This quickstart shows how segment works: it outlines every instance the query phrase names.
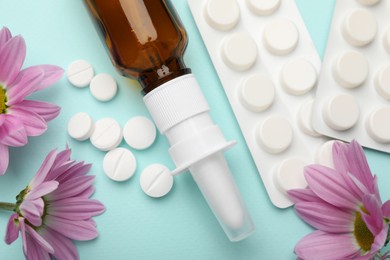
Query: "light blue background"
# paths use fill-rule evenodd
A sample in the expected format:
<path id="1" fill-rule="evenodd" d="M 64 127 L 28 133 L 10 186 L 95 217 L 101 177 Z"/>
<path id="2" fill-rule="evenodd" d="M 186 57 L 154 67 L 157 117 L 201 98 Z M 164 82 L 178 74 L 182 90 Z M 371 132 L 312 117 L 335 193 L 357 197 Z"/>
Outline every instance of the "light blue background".
<path id="1" fill-rule="evenodd" d="M 100 41 L 81 0 L 0 0 L 0 26 L 8 26 L 14 34 L 22 34 L 27 42 L 27 54 L 25 66 L 46 63 L 56 64 L 66 68 L 69 63 L 77 59 L 86 59 L 92 63 L 97 73 L 107 72 L 114 76 L 119 84 L 119 93 L 111 103 L 100 103 L 91 96 L 88 89 L 77 89 L 71 86 L 65 78 L 51 88 L 34 95 L 35 99 L 47 100 L 60 105 L 62 109 L 61 115 L 49 124 L 49 129 L 43 136 L 29 139 L 28 146 L 10 149 L 10 166 L 6 175 L 0 178 L 0 201 L 13 202 L 16 195 L 32 178 L 47 153 L 55 147 L 64 148 L 67 142 L 73 150 L 73 158 L 93 163 L 93 167 L 90 173 L 96 175 L 96 192 L 94 196 L 106 205 L 107 211 L 96 219 L 100 236 L 94 241 L 77 243 L 81 259 L 295 259 L 293 249 L 298 240 L 311 231 L 310 227 L 301 221 L 291 208 L 284 210 L 277 209 L 270 202 L 248 151 L 241 133 L 196 27 L 185 0 L 172 0 L 179 13 L 188 32 L 190 41 L 185 57 L 186 63 L 198 77 L 205 95 L 211 106 L 213 119 L 222 127 L 228 140 L 236 139 L 240 143 L 225 154 L 257 227 L 256 231 L 250 238 L 238 243 L 229 242 L 199 192 L 190 175 L 183 175 L 175 178 L 175 185 L 169 196 L 158 200 L 147 197 L 141 190 L 138 183 L 141 170 L 151 163 L 162 163 L 173 169 L 173 165 L 167 153 L 168 144 L 161 135 L 150 149 L 143 151 L 133 151 L 138 161 L 138 169 L 135 176 L 128 182 L 118 183 L 109 180 L 102 171 L 103 152 L 94 149 L 89 142 L 77 142 L 67 137 L 66 126 L 69 119 L 75 112 L 86 111 L 96 119 L 109 116 L 117 119 L 122 126 L 131 116 L 142 115 L 149 116 L 142 102 L 139 86 L 133 81 L 123 78 L 116 73 Z M 325 46 L 334 0 L 298 0 L 299 6 L 318 50 L 322 57 Z M 382 153 L 366 150 L 372 170 L 378 175 L 383 198 L 390 198 L 390 156 Z M 10 246 L 0 243 L 0 259 L 22 259 L 21 239 Z M 9 212 L 0 212 L 0 236 L 4 235 Z M 124 141 L 121 146 L 126 147 Z"/>

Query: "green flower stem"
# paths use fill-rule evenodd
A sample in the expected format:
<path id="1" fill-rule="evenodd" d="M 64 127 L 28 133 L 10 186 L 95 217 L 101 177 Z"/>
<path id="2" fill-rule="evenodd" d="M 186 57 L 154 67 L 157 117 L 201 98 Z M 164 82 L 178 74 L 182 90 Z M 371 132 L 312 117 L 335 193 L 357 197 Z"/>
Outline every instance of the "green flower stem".
<path id="1" fill-rule="evenodd" d="M 0 209 L 11 211 L 15 211 L 16 207 L 16 204 L 10 203 L 0 202 Z"/>

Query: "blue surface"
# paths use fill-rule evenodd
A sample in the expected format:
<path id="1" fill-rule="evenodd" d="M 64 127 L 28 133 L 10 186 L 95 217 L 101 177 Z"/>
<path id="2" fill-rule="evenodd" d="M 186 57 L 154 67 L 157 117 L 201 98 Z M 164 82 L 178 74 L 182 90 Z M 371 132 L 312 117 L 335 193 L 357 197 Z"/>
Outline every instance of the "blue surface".
<path id="1" fill-rule="evenodd" d="M 73 150 L 73 158 L 93 163 L 91 173 L 96 175 L 96 192 L 94 196 L 106 205 L 107 211 L 96 219 L 100 236 L 93 241 L 76 243 L 82 259 L 295 259 L 293 252 L 294 244 L 312 229 L 298 218 L 292 208 L 281 210 L 274 207 L 269 200 L 219 81 L 210 61 L 185 0 L 172 0 L 179 13 L 191 39 L 185 59 L 188 66 L 197 74 L 205 95 L 212 108 L 212 117 L 221 126 L 228 140 L 236 139 L 240 143 L 228 152 L 226 156 L 257 227 L 256 231 L 250 238 L 238 243 L 229 242 L 199 192 L 190 175 L 183 175 L 176 178 L 173 190 L 167 197 L 157 200 L 147 197 L 139 187 L 139 176 L 143 168 L 152 163 L 163 163 L 173 170 L 174 166 L 167 153 L 168 144 L 161 135 L 150 149 L 143 151 L 133 151 L 138 161 L 138 169 L 135 176 L 128 182 L 118 183 L 109 180 L 102 171 L 103 153 L 93 148 L 89 141 L 77 142 L 67 137 L 66 126 L 69 119 L 75 112 L 86 111 L 96 119 L 109 116 L 117 119 L 122 126 L 131 116 L 142 115 L 149 116 L 142 102 L 139 86 L 133 81 L 121 77 L 115 71 L 80 0 L 55 0 L 13 1 L 1 0 L 0 5 L 0 26 L 8 26 L 14 34 L 23 34 L 27 43 L 27 55 L 25 66 L 46 63 L 56 64 L 66 68 L 69 63 L 77 59 L 86 59 L 92 63 L 97 73 L 107 72 L 115 77 L 120 87 L 119 93 L 111 103 L 100 103 L 91 96 L 88 89 L 77 89 L 71 86 L 65 78 L 51 88 L 35 94 L 34 98 L 53 102 L 63 107 L 60 116 L 49 124 L 49 129 L 42 137 L 30 138 L 27 146 L 10 150 L 10 166 L 6 175 L 0 178 L 0 201 L 13 202 L 15 197 L 33 176 L 47 153 L 55 147 L 64 148 L 67 142 Z M 297 0 L 320 55 L 324 51 L 334 0 Z M 390 198 L 390 156 L 382 153 L 366 150 L 372 170 L 378 175 L 383 198 Z M 23 259 L 21 239 L 10 246 L 0 243 L 0 259 Z M 0 211 L 0 235 L 4 235 L 9 213 Z M 126 147 L 125 142 L 120 145 Z"/>

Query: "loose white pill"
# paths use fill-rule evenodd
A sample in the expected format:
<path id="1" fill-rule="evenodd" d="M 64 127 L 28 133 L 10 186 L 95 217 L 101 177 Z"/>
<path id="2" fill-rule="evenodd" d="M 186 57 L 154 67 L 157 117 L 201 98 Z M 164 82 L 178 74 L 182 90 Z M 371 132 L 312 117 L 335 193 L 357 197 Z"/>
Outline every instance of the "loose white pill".
<path id="1" fill-rule="evenodd" d="M 387 29 L 386 33 L 385 33 L 383 41 L 384 47 L 390 55 L 390 28 L 388 29 Z"/>
<path id="2" fill-rule="evenodd" d="M 299 33 L 297 28 L 295 24 L 291 21 L 287 19 L 275 19 L 275 20 L 267 24 L 264 30 L 264 35 L 263 35 L 265 47 L 266 47 L 268 51 L 275 55 L 286 55 L 292 52 L 297 46 L 299 39 Z"/>
<path id="3" fill-rule="evenodd" d="M 390 65 L 387 65 L 383 67 L 376 73 L 375 80 L 375 87 L 379 95 L 388 100 L 390 100 Z"/>
<path id="4" fill-rule="evenodd" d="M 144 169 L 141 175 L 140 180 L 140 185 L 145 194 L 151 197 L 158 198 L 163 196 L 167 194 L 171 189 L 173 185 L 173 177 L 169 169 L 163 165 L 159 164 L 153 164 Z"/>
<path id="5" fill-rule="evenodd" d="M 90 84 L 90 89 L 91 93 L 97 100 L 105 102 L 110 100 L 116 95 L 117 91 L 117 84 L 114 78 L 110 75 L 105 73 L 101 73 L 101 74 L 96 75 L 92 80 Z"/>
<path id="6" fill-rule="evenodd" d="M 145 149 L 149 147 L 154 143 L 156 136 L 156 128 L 152 121 L 145 117 L 141 116 L 137 116 L 130 119 L 126 124 L 123 130 L 123 135 L 126 142 L 132 148 L 140 150 Z"/>
<path id="7" fill-rule="evenodd" d="M 73 138 L 79 141 L 83 141 L 91 137 L 92 134 L 94 130 L 94 122 L 90 115 L 86 113 L 82 112 L 76 114 L 69 120 L 67 130 L 68 128 L 68 134 Z"/>
<path id="8" fill-rule="evenodd" d="M 117 148 L 110 151 L 105 155 L 103 162 L 103 169 L 106 175 L 111 179 L 115 181 L 125 181 L 129 179 L 134 175 L 136 168 L 136 160 L 132 152 L 127 149 L 121 148 Z"/>
<path id="9" fill-rule="evenodd" d="M 335 130 L 342 131 L 352 128 L 357 122 L 359 118 L 360 113 L 359 106 L 356 100 L 353 96 L 346 94 L 339 94 L 332 97 L 326 104 L 323 109 L 323 117 L 325 121 L 328 126 Z"/>
<path id="10" fill-rule="evenodd" d="M 241 86 L 240 91 L 240 97 L 241 101 L 246 108 L 254 112 L 260 112 L 265 110 L 271 106 L 274 100 L 275 96 L 275 89 L 274 85 L 272 81 L 268 76 L 261 74 L 254 74 L 246 79 Z"/>
<path id="11" fill-rule="evenodd" d="M 274 181 L 275 185 L 281 192 L 286 194 L 288 190 L 293 189 L 302 189 L 307 187 L 307 183 L 304 176 L 304 168 L 307 164 L 307 162 L 301 159 L 297 158 L 291 158 L 293 159 L 288 159 L 284 161 L 277 167 L 276 172 L 274 176 Z"/>
<path id="12" fill-rule="evenodd" d="M 315 85 L 317 81 L 317 73 L 313 65 L 308 61 L 304 59 L 296 59 L 287 63 L 286 63 L 282 69 L 280 77 L 281 77 L 281 81 L 282 85 L 286 91 L 290 94 L 295 95 L 303 95 L 310 91 Z"/>
<path id="13" fill-rule="evenodd" d="M 283 117 L 277 116 L 270 116 L 258 127 L 256 132 L 257 138 L 258 143 L 263 149 L 269 153 L 273 154 L 277 154 L 282 152 L 286 150 L 291 144 L 293 139 L 293 132 L 292 127 L 289 121 Z"/>
<path id="14" fill-rule="evenodd" d="M 313 128 L 312 123 L 312 118 L 313 106 L 314 100 L 310 99 L 305 102 L 302 105 L 299 111 L 298 116 L 298 124 L 301 130 L 306 134 L 315 137 L 317 137 L 322 136 Z"/>
<path id="15" fill-rule="evenodd" d="M 371 137 L 373 139 L 379 143 L 390 143 L 390 107 L 386 106 L 387 107 L 381 107 L 376 109 L 371 113 L 366 122 L 366 125 L 367 131 Z"/>
<path id="16" fill-rule="evenodd" d="M 369 67 L 368 62 L 365 56 L 359 52 L 355 51 L 349 51 L 340 55 L 336 60 L 333 65 L 333 74 L 334 78 L 340 86 L 347 88 L 355 88 L 359 86 L 365 82 L 368 76 L 369 71 Z"/>
<path id="17" fill-rule="evenodd" d="M 68 65 L 67 72 L 67 77 L 69 82 L 74 86 L 80 88 L 86 87 L 91 81 L 94 76 L 94 71 L 92 67 L 87 61 L 83 60 L 77 60 Z"/>
<path id="18" fill-rule="evenodd" d="M 242 33 L 237 33 L 227 37 L 223 42 L 222 51 L 222 58 L 226 65 L 235 70 L 240 71 L 244 71 L 249 69 L 255 63 L 257 56 L 257 47 L 255 42 L 251 36 L 247 33 L 241 32 Z"/>
<path id="19" fill-rule="evenodd" d="M 332 140 L 321 145 L 316 154 L 316 162 L 321 165 L 334 169 L 333 152 L 333 145 L 335 142 L 336 141 Z"/>
<path id="20" fill-rule="evenodd" d="M 205 18 L 209 25 L 215 29 L 225 31 L 229 30 L 236 26 L 239 20 L 240 16 L 240 9 L 238 4 L 236 0 L 208 0 L 205 6 L 204 13 Z"/>
<path id="21" fill-rule="evenodd" d="M 357 0 L 358 2 L 364 5 L 371 6 L 376 4 L 380 2 L 382 0 Z"/>
<path id="22" fill-rule="evenodd" d="M 377 33 L 377 23 L 373 13 L 367 10 L 361 9 L 360 10 L 356 10 L 347 15 L 343 22 L 342 29 L 342 33 L 346 41 L 354 46 L 360 47 L 368 44 L 373 41 Z"/>
<path id="23" fill-rule="evenodd" d="M 91 143 L 100 150 L 104 151 L 108 151 L 114 149 L 119 145 L 122 140 L 122 131 L 120 126 L 118 122 L 111 118 L 104 118 L 99 120 L 95 124 L 95 129 L 90 139 Z"/>
<path id="24" fill-rule="evenodd" d="M 264 16 L 273 14 L 279 7 L 281 2 L 280 0 L 247 0 L 246 2 L 250 10 L 254 13 L 258 15 Z"/>

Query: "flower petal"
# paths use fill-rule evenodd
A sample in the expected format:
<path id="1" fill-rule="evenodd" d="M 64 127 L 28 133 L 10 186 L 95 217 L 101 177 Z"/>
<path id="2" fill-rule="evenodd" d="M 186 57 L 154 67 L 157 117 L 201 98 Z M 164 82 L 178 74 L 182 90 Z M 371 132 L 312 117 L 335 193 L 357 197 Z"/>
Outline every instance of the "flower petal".
<path id="1" fill-rule="evenodd" d="M 19 103 L 32 93 L 36 91 L 37 87 L 42 80 L 44 76 L 43 70 L 37 67 L 29 67 L 20 72 L 19 75 L 11 89 L 8 90 L 7 93 L 8 98 L 7 105 L 11 107 L 16 104 Z"/>
<path id="2" fill-rule="evenodd" d="M 4 175 L 8 167 L 9 161 L 9 155 L 8 146 L 4 145 L 0 143 L 0 176 Z"/>
<path id="3" fill-rule="evenodd" d="M 90 186 L 90 187 L 86 189 L 80 193 L 75 196 L 82 198 L 87 198 L 91 197 L 94 192 L 95 192 L 95 188 L 92 186 Z"/>
<path id="4" fill-rule="evenodd" d="M 23 123 L 20 122 L 19 119 L 11 115 L 7 115 L 5 121 L 1 127 L 0 125 L 0 144 L 17 147 L 22 146 L 24 146 L 28 141 L 26 132 Z"/>
<path id="5" fill-rule="evenodd" d="M 6 117 L 6 114 L 0 114 L 0 128 L 2 126 L 5 121 Z"/>
<path id="6" fill-rule="evenodd" d="M 12 37 L 11 33 L 7 27 L 3 27 L 0 31 L 0 48 L 8 41 L 12 38 Z"/>
<path id="7" fill-rule="evenodd" d="M 290 199 L 295 203 L 300 202 L 315 202 L 313 201 L 323 202 L 323 200 L 318 197 L 311 189 L 295 189 L 287 191 L 288 194 Z"/>
<path id="8" fill-rule="evenodd" d="M 42 218 L 41 217 L 43 214 L 43 212 L 38 210 L 36 206 L 30 200 L 26 199 L 27 200 L 24 200 L 20 206 L 20 211 L 25 219 L 26 219 L 33 225 L 37 227 L 41 226 L 42 222 Z"/>
<path id="9" fill-rule="evenodd" d="M 4 82 L 7 87 L 11 85 L 14 81 L 18 75 L 23 64 L 25 58 L 26 52 L 26 47 L 24 39 L 20 36 L 15 36 L 17 37 L 12 38 L 5 43 L 0 50 L 0 82 Z"/>
<path id="10" fill-rule="evenodd" d="M 57 157 L 53 165 L 53 169 L 57 168 L 63 165 L 63 164 L 67 164 L 71 162 L 74 163 L 74 161 L 70 161 L 71 151 L 72 150 L 68 148 L 58 153 Z"/>
<path id="11" fill-rule="evenodd" d="M 33 189 L 44 181 L 52 166 L 56 158 L 57 154 L 57 150 L 55 149 L 54 149 L 47 155 L 43 163 L 37 173 L 32 180 L 29 185 L 31 189 Z"/>
<path id="12" fill-rule="evenodd" d="M 52 229 L 65 236 L 71 239 L 76 240 L 84 241 L 93 239 L 97 237 L 98 235 L 96 227 L 89 222 L 84 220 L 75 221 L 73 220 L 68 220 L 55 216 L 47 215 L 46 221 L 46 225 Z"/>
<path id="13" fill-rule="evenodd" d="M 365 155 L 362 147 L 358 144 L 356 140 L 353 140 L 350 145 L 349 152 L 347 156 L 348 159 L 349 169 L 352 174 L 355 175 L 358 180 L 372 193 L 374 193 L 373 184 L 373 177 L 370 169 Z"/>
<path id="14" fill-rule="evenodd" d="M 100 202 L 96 200 L 92 200 L 83 198 L 67 198 L 69 199 L 60 200 L 53 203 L 47 208 L 47 213 L 51 215 L 71 220 L 84 220 L 89 219 L 94 216 L 102 214 L 105 210 L 104 205 Z"/>
<path id="15" fill-rule="evenodd" d="M 374 254 L 379 251 L 383 248 L 386 241 L 386 239 L 388 235 L 388 228 L 389 228 L 386 224 L 382 230 L 381 230 L 379 234 L 376 235 L 373 243 L 371 247 L 371 248 L 370 252 L 374 253 Z"/>
<path id="16" fill-rule="evenodd" d="M 26 231 L 31 235 L 35 242 L 39 244 L 45 251 L 52 254 L 54 253 L 54 249 L 53 248 L 49 243 L 48 241 L 47 241 L 38 233 L 31 227 L 28 225 L 26 225 Z"/>
<path id="17" fill-rule="evenodd" d="M 17 220 L 18 222 L 18 215 L 17 213 L 13 213 L 10 217 L 8 222 L 7 227 L 5 239 L 6 244 L 10 245 L 12 243 L 18 238 L 19 232 L 19 227 L 16 223 Z"/>
<path id="18" fill-rule="evenodd" d="M 11 114 L 19 119 L 23 124 L 27 135 L 30 136 L 39 136 L 43 134 L 47 129 L 47 124 L 45 120 L 40 116 L 34 112 L 18 108 L 12 107 L 12 109 L 9 114 Z"/>
<path id="19" fill-rule="evenodd" d="M 27 260 L 50 260 L 50 258 L 48 254 L 34 239 L 29 233 L 26 233 L 26 243 L 28 244 L 27 249 L 28 247 L 28 255 L 25 251 L 25 256 Z"/>
<path id="20" fill-rule="evenodd" d="M 355 218 L 353 213 L 344 211 L 325 202 L 313 201 L 315 202 L 299 202 L 295 205 L 295 209 L 298 215 L 306 222 L 317 229 L 327 232 L 334 233 L 344 233 L 353 232 L 354 227 L 353 224 Z"/>
<path id="21" fill-rule="evenodd" d="M 50 241 L 54 249 L 54 256 L 59 260 L 79 259 L 79 257 L 77 249 L 71 239 L 70 239 L 47 227 L 45 227 L 40 231 L 42 236 L 48 241 Z"/>
<path id="22" fill-rule="evenodd" d="M 359 199 L 354 196 L 350 191 L 348 187 L 344 181 L 343 177 L 332 169 L 318 165 L 313 166 L 307 166 L 305 169 L 305 177 L 307 181 L 309 186 L 320 198 L 337 207 L 345 208 L 355 210 L 359 207 Z"/>
<path id="23" fill-rule="evenodd" d="M 60 80 L 64 73 L 63 69 L 57 66 L 53 65 L 37 65 L 35 66 L 30 67 L 33 68 L 37 68 L 41 69 L 44 73 L 44 76 L 42 80 L 37 87 L 36 90 L 37 91 L 41 90 L 50 86 L 59 80 Z"/>
<path id="24" fill-rule="evenodd" d="M 21 232 L 23 248 L 24 254 L 27 255 L 27 250 L 28 250 L 27 246 L 26 231 L 25 222 L 24 218 L 20 217 L 19 218 L 19 223 Z"/>
<path id="25" fill-rule="evenodd" d="M 295 248 L 295 252 L 300 258 L 305 259 L 319 259 L 323 260 L 346 259 L 350 259 L 350 256 L 355 255 L 359 249 L 356 244 L 353 243 L 354 239 L 353 234 L 332 234 L 321 231 L 314 231 L 299 241 Z"/>
<path id="26" fill-rule="evenodd" d="M 383 214 L 386 218 L 390 219 L 390 200 L 386 201 L 382 206 L 382 210 Z"/>
<path id="27" fill-rule="evenodd" d="M 368 211 L 369 215 L 363 211 L 360 213 L 362 213 L 362 217 L 367 226 L 373 235 L 375 236 L 381 232 L 384 229 L 385 225 L 383 218 L 381 207 L 381 206 L 375 195 L 371 194 L 368 194 L 363 197 L 363 202 L 364 208 Z"/>
<path id="28" fill-rule="evenodd" d="M 71 167 L 66 173 L 66 174 L 59 175 L 57 178 L 57 180 L 61 183 L 65 182 L 76 177 L 83 176 L 85 176 L 89 171 L 91 167 L 91 164 L 84 164 L 84 162 L 79 162 Z"/>
<path id="29" fill-rule="evenodd" d="M 59 115 L 61 108 L 56 105 L 46 102 L 39 101 L 33 100 L 24 100 L 19 103 L 14 105 L 13 108 L 22 108 L 29 111 L 33 112 L 39 115 L 47 122 L 55 118 Z"/>
<path id="30" fill-rule="evenodd" d="M 36 186 L 28 195 L 28 199 L 30 200 L 34 200 L 44 196 L 57 189 L 59 184 L 57 181 L 46 181 L 48 182 L 44 182 Z"/>
<path id="31" fill-rule="evenodd" d="M 72 197 L 80 193 L 88 188 L 93 185 L 94 180 L 95 176 L 77 176 L 77 177 L 67 180 L 66 182 L 60 183 L 59 188 L 54 191 L 50 194 L 49 193 L 48 198 L 52 201 L 61 200 L 63 199 Z"/>

